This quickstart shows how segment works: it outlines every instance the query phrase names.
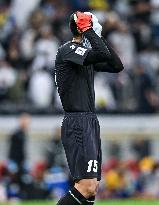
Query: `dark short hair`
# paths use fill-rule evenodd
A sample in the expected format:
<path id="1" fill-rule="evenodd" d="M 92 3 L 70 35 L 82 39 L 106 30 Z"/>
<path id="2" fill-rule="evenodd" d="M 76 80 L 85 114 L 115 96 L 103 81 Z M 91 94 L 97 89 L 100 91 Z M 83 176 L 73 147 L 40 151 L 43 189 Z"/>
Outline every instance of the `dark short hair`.
<path id="1" fill-rule="evenodd" d="M 71 13 L 69 24 L 70 29 L 74 37 L 75 36 L 79 36 L 80 35 L 78 31 L 76 23 L 74 19 L 74 15 L 76 13 L 73 13 L 72 15 Z"/>

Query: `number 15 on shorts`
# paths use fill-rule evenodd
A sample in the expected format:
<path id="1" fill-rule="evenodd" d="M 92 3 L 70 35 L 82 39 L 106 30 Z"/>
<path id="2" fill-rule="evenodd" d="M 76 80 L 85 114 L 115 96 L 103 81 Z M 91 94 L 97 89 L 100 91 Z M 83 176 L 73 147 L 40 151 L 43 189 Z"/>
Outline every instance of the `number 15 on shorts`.
<path id="1" fill-rule="evenodd" d="M 98 162 L 95 160 L 90 160 L 88 163 L 88 167 L 87 172 L 92 172 L 90 171 L 97 172 L 98 168 Z"/>

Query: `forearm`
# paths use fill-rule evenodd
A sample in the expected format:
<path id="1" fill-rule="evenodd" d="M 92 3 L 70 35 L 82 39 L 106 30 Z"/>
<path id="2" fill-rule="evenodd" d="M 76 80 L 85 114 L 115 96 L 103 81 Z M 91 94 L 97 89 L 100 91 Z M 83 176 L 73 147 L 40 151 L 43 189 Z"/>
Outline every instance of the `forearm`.
<path id="1" fill-rule="evenodd" d="M 94 65 L 94 70 L 97 72 L 104 72 L 113 73 L 117 73 L 121 71 L 120 69 L 116 69 L 112 66 L 110 65 L 106 62 L 101 62 L 103 63 L 98 63 Z"/>
<path id="2" fill-rule="evenodd" d="M 124 68 L 122 63 L 120 59 L 113 49 L 112 49 L 103 37 L 101 38 L 91 29 L 85 32 L 84 31 L 84 36 L 90 41 L 92 48 L 88 54 L 84 62 L 84 65 L 94 64 L 94 67 L 96 71 L 109 72 L 113 73 L 117 73 L 123 70 Z"/>
<path id="3" fill-rule="evenodd" d="M 111 55 L 108 48 L 107 47 L 104 42 L 93 30 L 94 29 L 90 29 L 83 33 L 83 34 L 89 41 L 91 45 L 92 48 L 88 54 L 85 60 L 85 65 L 89 64 L 93 64 L 101 62 L 105 62 L 109 60 L 110 60 L 111 56 Z"/>
<path id="4" fill-rule="evenodd" d="M 110 58 L 108 57 L 110 57 L 110 53 L 108 49 L 105 45 L 105 42 L 95 33 L 93 29 L 90 29 L 83 33 L 83 34 L 89 41 L 91 45 L 93 50 L 96 51 L 97 51 L 101 53 L 105 53 L 106 57 Z"/>
<path id="5" fill-rule="evenodd" d="M 110 57 L 107 61 L 107 65 L 109 65 L 110 69 L 111 67 L 110 72 L 115 72 L 113 73 L 118 72 L 119 72 L 123 70 L 124 68 L 122 63 L 119 57 L 115 51 L 113 49 L 102 36 L 101 40 L 102 39 L 106 47 L 108 48 L 111 55 L 111 59 Z M 106 71 L 109 72 L 107 69 L 106 67 Z M 104 68 L 104 63 L 102 67 Z"/>

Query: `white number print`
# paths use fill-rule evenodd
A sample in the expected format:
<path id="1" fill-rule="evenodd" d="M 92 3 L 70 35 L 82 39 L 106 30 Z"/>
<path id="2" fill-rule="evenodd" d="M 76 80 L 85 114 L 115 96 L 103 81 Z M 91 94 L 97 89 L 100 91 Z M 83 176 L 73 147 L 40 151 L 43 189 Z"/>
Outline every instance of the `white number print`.
<path id="1" fill-rule="evenodd" d="M 90 171 L 97 172 L 98 168 L 98 162 L 95 160 L 90 160 L 88 163 L 88 167 L 87 172 L 92 172 Z"/>

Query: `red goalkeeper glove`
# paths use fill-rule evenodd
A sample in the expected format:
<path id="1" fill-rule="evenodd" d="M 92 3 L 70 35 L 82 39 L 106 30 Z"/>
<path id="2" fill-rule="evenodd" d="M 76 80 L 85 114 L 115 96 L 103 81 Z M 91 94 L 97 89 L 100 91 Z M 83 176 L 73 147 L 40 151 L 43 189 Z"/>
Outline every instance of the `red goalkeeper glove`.
<path id="1" fill-rule="evenodd" d="M 88 14 L 86 14 L 82 12 L 77 11 L 74 17 L 74 19 L 78 28 L 81 32 L 84 32 L 91 28 L 92 28 L 92 16 Z"/>

